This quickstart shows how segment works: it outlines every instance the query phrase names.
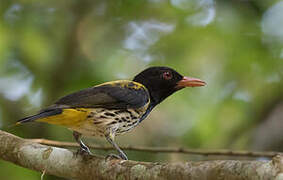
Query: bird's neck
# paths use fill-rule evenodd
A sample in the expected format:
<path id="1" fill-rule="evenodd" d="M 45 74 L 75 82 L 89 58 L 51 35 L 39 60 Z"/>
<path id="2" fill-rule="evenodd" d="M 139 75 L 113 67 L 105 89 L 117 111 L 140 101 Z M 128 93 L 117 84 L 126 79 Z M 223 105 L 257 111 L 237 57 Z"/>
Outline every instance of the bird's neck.
<path id="1" fill-rule="evenodd" d="M 160 89 L 149 89 L 150 99 L 151 97 L 151 103 L 153 104 L 150 104 L 154 107 L 159 104 L 164 100 L 175 92 L 174 90 L 170 91 L 169 91 L 165 89 L 164 90 Z"/>
<path id="2" fill-rule="evenodd" d="M 152 109 L 157 105 L 160 103 L 166 98 L 172 94 L 176 91 L 175 89 L 169 90 L 170 88 L 163 87 L 161 84 L 157 83 L 153 83 L 149 80 L 138 76 L 133 79 L 133 81 L 143 84 L 147 89 L 150 96 L 150 107 L 153 107 L 150 109 Z M 163 88 L 161 88 L 162 86 Z"/>

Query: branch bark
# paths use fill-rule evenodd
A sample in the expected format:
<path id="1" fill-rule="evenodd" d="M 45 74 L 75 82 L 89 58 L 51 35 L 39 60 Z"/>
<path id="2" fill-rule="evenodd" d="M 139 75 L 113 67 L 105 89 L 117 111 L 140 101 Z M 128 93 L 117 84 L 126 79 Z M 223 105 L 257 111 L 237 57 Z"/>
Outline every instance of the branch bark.
<path id="1" fill-rule="evenodd" d="M 188 149 L 186 148 L 175 148 L 153 147 L 137 147 L 127 146 L 121 147 L 123 146 L 119 147 L 124 150 L 137 151 L 147 152 L 154 153 L 175 153 L 190 154 L 207 156 L 211 155 L 224 156 L 228 156 L 249 157 L 267 157 L 271 158 L 277 155 L 283 155 L 283 153 L 271 151 L 263 151 L 265 152 L 257 151 L 235 151 L 223 149 L 213 150 Z M 55 141 L 46 139 L 29 139 L 30 141 L 41 144 L 46 145 L 64 148 L 79 148 L 79 144 L 78 143 L 68 142 Z M 101 146 L 92 144 L 88 144 L 88 147 L 94 149 L 108 151 L 115 150 L 115 148 L 111 146 Z"/>
<path id="2" fill-rule="evenodd" d="M 3 131 L 0 131 L 0 158 L 4 160 L 9 161 L 21 166 L 41 172 L 71 179 L 136 179 L 149 179 L 153 180 L 158 179 L 201 179 L 230 179 L 234 180 L 238 179 L 269 180 L 277 179 L 279 180 L 283 178 L 283 156 L 279 155 L 275 157 L 270 161 L 244 161 L 226 160 L 191 162 L 167 163 L 136 162 L 136 161 L 115 160 L 107 161 L 102 157 L 94 156 L 83 156 L 77 155 L 69 150 L 60 148 L 43 145 L 27 140 L 18 137 Z"/>

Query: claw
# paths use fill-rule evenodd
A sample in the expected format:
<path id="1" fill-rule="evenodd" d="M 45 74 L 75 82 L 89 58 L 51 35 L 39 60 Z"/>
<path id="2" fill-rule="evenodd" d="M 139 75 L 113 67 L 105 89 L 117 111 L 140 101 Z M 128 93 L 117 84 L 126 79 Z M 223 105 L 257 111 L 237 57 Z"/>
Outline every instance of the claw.
<path id="1" fill-rule="evenodd" d="M 118 159 L 123 160 L 127 160 L 129 159 L 125 156 L 120 155 L 122 154 L 119 155 L 113 154 L 108 154 L 105 158 L 105 160 L 111 160 Z"/>
<path id="2" fill-rule="evenodd" d="M 106 161 L 110 160 L 108 161 L 112 160 L 117 159 L 122 159 L 119 155 L 113 154 L 108 154 L 105 158 Z"/>
<path id="3" fill-rule="evenodd" d="M 76 153 L 76 155 L 92 155 L 92 154 L 88 147 L 84 147 L 83 149 L 82 147 L 78 149 Z"/>
<path id="4" fill-rule="evenodd" d="M 115 148 L 119 153 L 119 155 L 115 155 L 115 157 L 120 157 L 118 159 L 128 160 L 127 156 L 126 155 L 119 147 L 115 142 L 113 137 L 111 135 L 109 136 L 110 135 L 106 136 L 106 138 L 110 144 L 114 146 Z"/>
<path id="5" fill-rule="evenodd" d="M 81 134 L 75 131 L 74 130 L 73 135 L 74 137 L 77 142 L 79 143 L 80 147 L 76 153 L 76 155 L 92 155 L 92 154 L 89 148 L 82 142 L 81 138 Z"/>

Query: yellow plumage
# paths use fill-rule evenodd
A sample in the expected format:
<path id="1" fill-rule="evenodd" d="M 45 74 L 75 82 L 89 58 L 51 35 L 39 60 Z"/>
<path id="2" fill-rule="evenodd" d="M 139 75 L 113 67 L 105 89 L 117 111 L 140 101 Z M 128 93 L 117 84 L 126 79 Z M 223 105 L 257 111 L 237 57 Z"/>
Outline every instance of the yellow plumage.
<path id="1" fill-rule="evenodd" d="M 36 121 L 41 122 L 45 122 L 51 124 L 59 125 L 64 126 L 71 128 L 72 127 L 77 126 L 84 121 L 85 121 L 87 116 L 89 112 L 89 109 L 82 108 L 79 108 L 75 109 L 63 109 L 63 112 L 60 114 L 52 116 L 50 116 L 36 120 Z"/>

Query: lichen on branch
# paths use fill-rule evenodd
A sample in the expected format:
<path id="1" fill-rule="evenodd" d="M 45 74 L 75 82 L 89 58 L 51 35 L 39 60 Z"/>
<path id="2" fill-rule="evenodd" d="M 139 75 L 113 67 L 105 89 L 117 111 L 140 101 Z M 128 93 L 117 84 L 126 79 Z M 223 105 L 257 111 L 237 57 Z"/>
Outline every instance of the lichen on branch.
<path id="1" fill-rule="evenodd" d="M 3 131 L 0 131 L 0 158 L 4 160 L 12 162 L 20 166 L 53 175 L 67 178 L 68 179 L 108 179 L 149 179 L 153 180 L 158 179 L 216 179 L 253 179 L 272 180 L 277 178 L 279 179 L 283 177 L 283 156 L 279 155 L 275 157 L 270 161 L 247 161 L 225 160 L 190 162 L 166 163 L 142 162 L 122 160 L 107 160 L 103 157 L 86 155 L 85 156 L 77 155 L 71 151 L 66 149 L 38 144 L 29 140 L 26 140 Z"/>

